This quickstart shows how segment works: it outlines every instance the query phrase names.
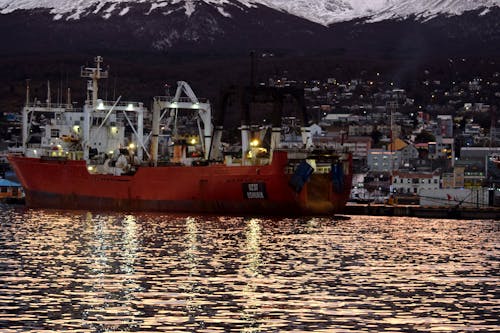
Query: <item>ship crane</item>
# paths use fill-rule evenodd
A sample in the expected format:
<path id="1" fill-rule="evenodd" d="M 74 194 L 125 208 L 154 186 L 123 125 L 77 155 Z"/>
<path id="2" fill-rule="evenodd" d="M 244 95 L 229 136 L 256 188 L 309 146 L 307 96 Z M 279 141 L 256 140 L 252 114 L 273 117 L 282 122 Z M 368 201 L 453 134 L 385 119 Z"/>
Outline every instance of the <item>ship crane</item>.
<path id="1" fill-rule="evenodd" d="M 212 135 L 213 127 L 212 123 L 211 106 L 209 102 L 199 100 L 187 82 L 183 81 L 178 81 L 175 95 L 173 97 L 167 96 L 158 96 L 154 98 L 153 109 L 153 119 L 151 141 L 151 160 L 153 165 L 157 165 L 158 157 L 158 146 L 159 128 L 161 120 L 169 113 L 168 125 L 172 123 L 172 118 L 176 118 L 179 110 L 198 110 L 197 114 L 203 125 L 203 129 L 199 126 L 202 147 L 205 159 L 209 159 L 210 148 L 212 140 Z M 182 97 L 183 93 L 187 97 Z M 166 110 L 161 114 L 162 110 Z"/>

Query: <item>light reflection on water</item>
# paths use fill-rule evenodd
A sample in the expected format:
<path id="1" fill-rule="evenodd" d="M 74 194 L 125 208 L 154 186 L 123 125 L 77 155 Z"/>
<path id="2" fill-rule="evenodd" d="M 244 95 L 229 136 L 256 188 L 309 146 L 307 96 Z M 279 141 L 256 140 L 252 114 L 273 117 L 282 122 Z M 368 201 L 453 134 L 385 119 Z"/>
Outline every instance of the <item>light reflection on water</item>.
<path id="1" fill-rule="evenodd" d="M 500 223 L 492 220 L 466 221 L 353 216 L 348 219 L 313 218 L 272 220 L 255 218 L 118 214 L 29 210 L 1 207 L 0 218 L 0 331 L 73 332 L 290 332 L 374 332 L 378 331 L 409 332 L 484 332 L 498 330 L 499 302 L 499 247 Z"/>

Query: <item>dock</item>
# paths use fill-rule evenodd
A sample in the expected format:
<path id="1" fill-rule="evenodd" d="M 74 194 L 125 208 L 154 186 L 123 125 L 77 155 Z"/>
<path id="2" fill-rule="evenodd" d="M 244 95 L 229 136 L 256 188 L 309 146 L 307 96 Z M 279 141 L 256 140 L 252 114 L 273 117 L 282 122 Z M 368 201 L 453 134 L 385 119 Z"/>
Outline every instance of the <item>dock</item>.
<path id="1" fill-rule="evenodd" d="M 353 215 L 393 216 L 401 216 L 427 218 L 466 219 L 493 219 L 500 220 L 500 207 L 481 207 L 477 208 L 465 207 L 437 207 L 414 205 L 399 205 L 377 204 L 361 204 L 348 202 L 343 212 L 344 214 Z"/>

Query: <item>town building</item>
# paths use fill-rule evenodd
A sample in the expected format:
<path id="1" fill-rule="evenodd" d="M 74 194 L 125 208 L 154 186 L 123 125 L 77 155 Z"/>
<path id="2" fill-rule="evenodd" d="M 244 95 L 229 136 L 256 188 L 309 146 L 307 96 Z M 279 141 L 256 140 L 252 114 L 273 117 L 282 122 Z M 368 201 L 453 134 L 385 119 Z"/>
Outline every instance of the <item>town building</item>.
<path id="1" fill-rule="evenodd" d="M 409 172 L 394 171 L 392 179 L 393 179 L 392 184 L 393 191 L 399 193 L 406 193 L 419 194 L 423 189 L 428 190 L 435 190 L 440 188 L 440 178 L 439 174 L 435 173 Z"/>

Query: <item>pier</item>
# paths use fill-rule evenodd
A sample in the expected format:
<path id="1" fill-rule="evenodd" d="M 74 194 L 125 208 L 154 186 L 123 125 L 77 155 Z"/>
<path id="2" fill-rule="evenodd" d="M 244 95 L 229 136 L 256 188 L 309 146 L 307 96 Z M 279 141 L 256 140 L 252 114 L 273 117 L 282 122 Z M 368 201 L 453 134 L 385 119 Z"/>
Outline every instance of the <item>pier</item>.
<path id="1" fill-rule="evenodd" d="M 442 218 L 465 219 L 500 219 L 500 207 L 482 207 L 478 208 L 462 207 L 435 207 L 415 205 L 399 205 L 377 204 L 363 204 L 351 203 L 349 202 L 346 206 L 343 212 L 344 214 L 355 215 L 391 216 L 421 217 L 422 218 Z"/>

